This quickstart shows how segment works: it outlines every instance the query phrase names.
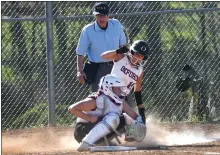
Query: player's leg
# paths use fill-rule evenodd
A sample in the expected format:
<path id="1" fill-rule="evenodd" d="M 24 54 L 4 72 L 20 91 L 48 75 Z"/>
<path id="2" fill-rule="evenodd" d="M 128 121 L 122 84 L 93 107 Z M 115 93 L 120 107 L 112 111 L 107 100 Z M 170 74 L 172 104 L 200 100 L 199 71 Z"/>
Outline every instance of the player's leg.
<path id="1" fill-rule="evenodd" d="M 125 99 L 125 101 L 132 109 L 136 109 L 136 105 L 131 93 L 127 95 Z"/>
<path id="2" fill-rule="evenodd" d="M 125 119 L 125 123 L 126 125 L 130 125 L 135 123 L 135 120 L 125 113 L 123 113 L 124 119 Z"/>
<path id="3" fill-rule="evenodd" d="M 98 121 L 94 123 L 88 122 L 82 122 L 80 121 L 76 123 L 74 131 L 74 138 L 78 141 L 76 142 L 81 143 L 83 138 L 93 129 L 93 127 L 101 121 L 102 121 L 103 117 L 101 117 L 97 120 Z M 78 117 L 77 120 L 80 120 Z"/>
<path id="4" fill-rule="evenodd" d="M 125 133 L 125 126 L 126 124 L 124 115 L 123 114 L 119 116 L 120 121 L 118 126 L 116 130 L 121 134 Z M 109 133 L 107 136 L 106 136 L 109 142 L 111 143 L 111 141 L 114 137 L 115 139 L 115 136 L 119 136 L 114 132 Z M 98 139 L 97 144 L 102 143 L 104 143 L 104 138 L 103 138 L 99 140 Z"/>
<path id="5" fill-rule="evenodd" d="M 100 81 L 100 80 L 102 77 L 108 75 L 106 74 L 110 74 L 113 66 L 113 63 L 112 65 L 110 64 L 104 64 L 100 65 L 98 70 L 94 81 L 91 86 L 92 90 L 92 92 L 96 92 L 98 89 L 98 85 Z"/>
<path id="6" fill-rule="evenodd" d="M 116 130 L 117 130 L 117 131 L 120 135 L 125 134 L 126 130 L 125 126 L 128 125 L 134 124 L 135 122 L 136 121 L 125 113 L 124 112 L 121 116 L 120 114 L 119 120 L 120 118 L 120 122 Z M 118 136 L 115 132 L 112 132 L 110 133 L 106 136 L 110 145 L 113 145 L 112 141 L 111 143 L 112 139 L 113 139 L 117 136 Z M 105 144 L 104 138 L 103 138 L 99 140 L 98 140 L 96 144 L 99 144 L 97 145 L 102 144 L 103 146 L 103 142 Z"/>
<path id="7" fill-rule="evenodd" d="M 101 122 L 100 122 L 96 125 L 95 126 L 83 139 L 82 142 L 77 150 L 80 151 L 88 151 L 89 149 L 89 145 L 92 145 L 97 141 L 110 133 L 118 127 L 119 123 L 119 116 L 115 114 L 111 113 L 111 114 L 106 115 Z"/>
<path id="8" fill-rule="evenodd" d="M 81 143 L 83 138 L 86 136 L 98 122 L 102 121 L 103 118 L 100 118 L 97 122 L 97 123 L 92 123 L 78 122 L 76 123 L 74 131 L 75 131 L 74 133 L 74 137 L 78 143 Z M 125 129 L 126 122 L 125 124 L 125 119 L 124 115 L 121 115 L 120 117 L 120 121 L 119 125 L 116 130 L 120 132 L 121 134 L 124 133 Z M 108 140 L 110 140 L 114 138 L 116 133 L 112 132 L 107 135 Z M 104 138 L 102 138 L 96 142 L 96 144 L 100 144 L 104 143 Z"/>
<path id="9" fill-rule="evenodd" d="M 124 113 L 118 118 L 120 118 L 120 122 L 116 130 L 121 134 L 124 134 L 125 132 L 125 127 L 126 125 L 130 125 L 136 122 L 135 121 L 135 120 L 129 116 L 125 113 Z M 113 139 L 116 133 L 115 132 L 111 132 L 113 133 L 108 134 L 107 137 L 110 141 L 112 138 L 113 135 Z"/>

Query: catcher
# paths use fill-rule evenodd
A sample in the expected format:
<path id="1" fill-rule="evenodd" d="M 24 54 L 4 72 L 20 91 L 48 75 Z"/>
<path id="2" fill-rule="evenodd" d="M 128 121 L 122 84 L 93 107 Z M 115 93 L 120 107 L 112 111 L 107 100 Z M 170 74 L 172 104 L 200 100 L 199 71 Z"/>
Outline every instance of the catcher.
<path id="1" fill-rule="evenodd" d="M 126 96 L 130 96 L 130 92 L 134 87 L 134 94 L 139 113 L 141 116 L 144 123 L 145 123 L 146 118 L 145 117 L 145 109 L 143 105 L 141 93 L 141 84 L 143 76 L 143 67 L 145 64 L 147 59 L 150 55 L 150 50 L 148 44 L 143 40 L 136 40 L 132 45 L 129 50 L 126 46 L 123 46 L 117 50 L 113 50 L 104 52 L 101 56 L 104 59 L 109 60 L 113 60 L 114 64 L 111 73 L 123 78 L 126 85 Z M 134 105 L 133 102 L 129 103 L 130 98 L 129 100 L 126 100 L 130 106 L 134 109 Z"/>
<path id="2" fill-rule="evenodd" d="M 125 133 L 125 141 L 141 141 L 145 138 L 146 132 L 146 126 L 144 125 L 140 116 L 124 102 L 124 97 L 126 94 L 126 85 L 122 79 L 114 75 L 109 74 L 101 78 L 99 85 L 99 89 L 97 93 L 89 96 L 87 98 L 72 105 L 68 108 L 69 112 L 70 112 L 77 117 L 77 122 L 75 128 L 74 137 L 80 144 L 77 150 L 80 151 L 89 151 L 89 147 L 102 142 L 104 138 L 110 140 L 115 134 L 120 132 Z"/>

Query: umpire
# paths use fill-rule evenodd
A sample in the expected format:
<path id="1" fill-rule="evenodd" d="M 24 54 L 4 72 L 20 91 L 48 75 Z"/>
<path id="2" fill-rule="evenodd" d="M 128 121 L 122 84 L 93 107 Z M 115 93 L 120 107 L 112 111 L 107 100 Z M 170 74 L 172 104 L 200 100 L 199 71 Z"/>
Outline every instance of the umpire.
<path id="1" fill-rule="evenodd" d="M 77 77 L 80 83 L 84 84 L 85 83 L 90 83 L 92 87 L 92 92 L 98 91 L 98 84 L 101 78 L 107 74 L 110 74 L 111 70 L 113 66 L 113 61 L 107 61 L 101 58 L 101 54 L 106 51 L 116 49 L 125 44 L 126 44 L 126 38 L 121 23 L 116 19 L 109 19 L 109 8 L 105 2 L 99 2 L 94 5 L 93 10 L 93 14 L 95 18 L 94 22 L 87 25 L 82 29 L 76 50 L 77 58 Z M 83 60 L 86 55 L 88 55 L 88 62 L 84 63 Z"/>

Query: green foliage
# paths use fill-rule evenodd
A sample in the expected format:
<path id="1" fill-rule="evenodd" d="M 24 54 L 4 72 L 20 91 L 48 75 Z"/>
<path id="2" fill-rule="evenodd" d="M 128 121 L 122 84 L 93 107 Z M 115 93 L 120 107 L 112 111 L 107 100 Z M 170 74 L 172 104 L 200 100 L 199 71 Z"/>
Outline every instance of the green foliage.
<path id="1" fill-rule="evenodd" d="M 28 49 L 28 56 L 30 56 L 30 60 L 32 56 L 37 57 L 42 55 L 42 50 L 45 46 L 46 44 L 45 40 L 43 38 L 46 38 L 46 30 L 45 23 L 35 21 L 31 22 L 29 21 L 26 21 L 22 22 L 22 25 L 24 32 L 25 35 L 24 35 L 27 51 Z M 43 39 L 43 43 L 42 40 L 42 38 Z M 34 54 L 33 52 L 34 49 Z"/>
<path id="2" fill-rule="evenodd" d="M 195 114 L 193 115 L 192 116 L 189 120 L 189 122 L 198 123 L 203 123 L 212 122 L 213 119 L 214 121 L 214 119 L 208 116 L 199 116 Z"/>
<path id="3" fill-rule="evenodd" d="M 38 104 L 37 104 L 33 107 L 28 110 L 22 115 L 18 117 L 17 118 L 13 123 L 13 128 L 20 128 L 31 127 L 35 127 L 46 126 L 48 123 L 48 115 L 47 104 L 45 103 L 40 103 Z"/>
<path id="4" fill-rule="evenodd" d="M 163 50 L 165 51 L 169 51 L 170 53 L 170 51 L 173 47 L 174 41 L 174 39 L 171 33 L 170 33 L 168 28 L 165 28 L 161 30 L 161 36 L 163 36 L 162 39 L 163 43 L 164 42 L 163 46 Z"/>
<path id="5" fill-rule="evenodd" d="M 143 39 L 143 40 L 147 40 L 147 38 L 143 38 L 143 34 L 146 34 L 147 33 L 146 28 L 147 25 L 144 24 L 139 32 L 133 39 L 133 41 Z"/>
<path id="6" fill-rule="evenodd" d="M 1 80 L 6 82 L 15 83 L 13 82 L 18 82 L 19 79 L 21 79 L 21 77 L 17 75 L 16 76 L 13 72 L 13 69 L 6 66 L 2 65 L 1 70 L 1 74 L 2 74 L 1 78 L 3 78 Z"/>
<path id="7" fill-rule="evenodd" d="M 183 98 L 186 99 L 190 101 L 192 97 L 193 93 L 191 87 L 190 89 L 186 91 L 183 95 Z M 198 98 L 197 94 L 194 94 L 194 99 L 197 100 Z"/>
<path id="8" fill-rule="evenodd" d="M 182 9 L 191 8 L 189 9 L 193 8 L 197 8 L 201 7 L 201 4 L 203 3 L 196 1 L 198 2 L 183 2 L 179 1 L 177 2 L 169 2 L 170 7 L 173 9 Z"/>
<path id="9" fill-rule="evenodd" d="M 33 107 L 26 111 L 25 113 L 18 117 L 17 118 L 13 123 L 12 126 L 14 128 L 22 128 L 37 127 L 48 126 L 48 104 L 46 103 L 38 103 Z M 57 117 L 57 125 L 60 126 L 61 126 L 74 123 L 75 118 L 70 114 L 67 111 L 67 107 L 66 105 L 58 104 L 55 108 L 59 115 L 59 117 Z"/>
<path id="10" fill-rule="evenodd" d="M 1 46 L 2 50 L 1 48 L 2 53 L 3 53 L 5 54 L 1 54 L 1 58 L 2 60 L 9 59 L 10 59 L 12 52 L 12 42 L 11 33 L 9 33 L 10 31 L 10 23 L 4 22 L 2 22 L 1 25 L 1 30 L 2 28 L 1 35 L 2 40 L 1 42 Z"/>
<path id="11" fill-rule="evenodd" d="M 68 106 L 70 105 L 61 103 L 59 104 L 57 104 L 55 108 L 56 112 L 57 120 L 57 124 L 58 126 L 69 125 L 74 124 L 76 120 L 76 117 L 69 113 L 71 112 L 68 112 Z"/>

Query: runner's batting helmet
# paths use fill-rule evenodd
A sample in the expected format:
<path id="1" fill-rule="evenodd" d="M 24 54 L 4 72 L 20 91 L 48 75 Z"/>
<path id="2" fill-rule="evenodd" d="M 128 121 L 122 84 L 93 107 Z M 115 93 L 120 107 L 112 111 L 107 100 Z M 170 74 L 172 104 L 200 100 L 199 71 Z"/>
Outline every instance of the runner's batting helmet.
<path id="1" fill-rule="evenodd" d="M 138 40 L 134 42 L 130 48 L 129 53 L 128 51 L 128 55 L 130 59 L 130 61 L 133 63 L 137 63 L 137 61 L 139 65 L 144 66 L 146 62 L 146 61 L 150 54 L 150 50 L 148 45 L 147 42 L 146 42 L 143 40 Z M 135 53 L 138 55 L 140 55 L 144 57 L 141 59 L 135 55 Z"/>
<path id="2" fill-rule="evenodd" d="M 144 59 L 142 60 L 146 60 L 150 54 L 150 51 L 148 43 L 143 40 L 138 40 L 134 42 L 130 48 L 131 53 L 132 52 L 135 52 L 139 54 L 144 56 Z"/>

